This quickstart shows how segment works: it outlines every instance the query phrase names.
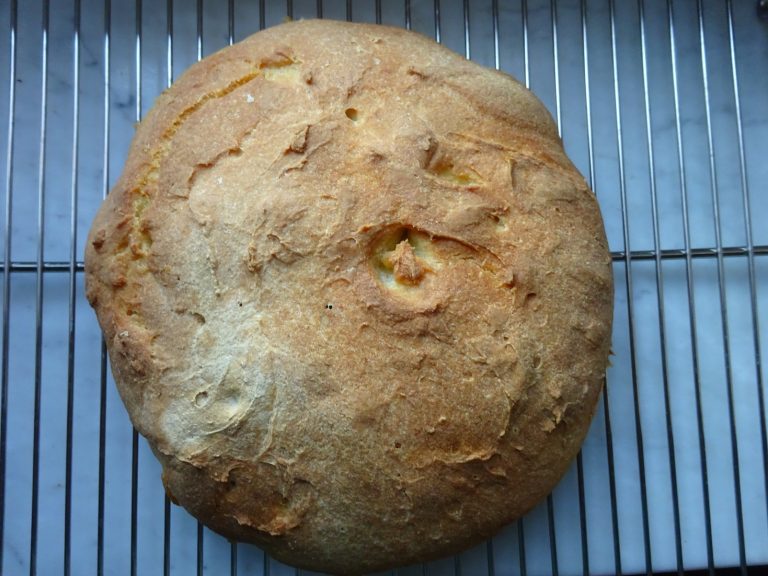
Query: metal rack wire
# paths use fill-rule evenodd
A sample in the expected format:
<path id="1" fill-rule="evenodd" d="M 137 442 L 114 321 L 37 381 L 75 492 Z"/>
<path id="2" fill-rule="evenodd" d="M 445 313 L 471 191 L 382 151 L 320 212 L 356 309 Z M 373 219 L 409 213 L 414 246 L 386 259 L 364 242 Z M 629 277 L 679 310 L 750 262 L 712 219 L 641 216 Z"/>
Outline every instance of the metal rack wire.
<path id="1" fill-rule="evenodd" d="M 159 92 L 194 60 L 285 18 L 322 17 L 384 23 L 421 31 L 482 64 L 510 72 L 534 90 L 551 110 L 570 155 L 595 190 L 602 207 L 614 261 L 616 299 L 613 366 L 590 434 L 571 470 L 546 502 L 488 543 L 455 558 L 401 571 L 406 574 L 525 574 L 630 573 L 735 567 L 743 574 L 752 566 L 768 564 L 768 435 L 766 431 L 765 366 L 768 314 L 768 163 L 761 161 L 768 135 L 768 31 L 751 1 L 657 0 L 615 3 L 611 0 L 362 1 L 138 0 L 0 0 L 0 111 L 2 195 L 2 362 L 0 366 L 0 571 L 4 574 L 177 573 L 294 574 L 253 547 L 226 542 L 168 503 L 159 480 L 159 465 L 130 425 L 111 381 L 101 335 L 83 296 L 83 242 L 96 209 L 120 170 L 133 129 Z"/>

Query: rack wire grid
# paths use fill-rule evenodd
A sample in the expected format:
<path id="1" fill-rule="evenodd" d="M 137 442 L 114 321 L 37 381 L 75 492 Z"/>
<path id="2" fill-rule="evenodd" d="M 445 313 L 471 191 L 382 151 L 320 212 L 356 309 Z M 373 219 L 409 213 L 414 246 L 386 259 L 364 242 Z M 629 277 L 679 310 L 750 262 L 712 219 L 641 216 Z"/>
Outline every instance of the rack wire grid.
<path id="1" fill-rule="evenodd" d="M 570 156 L 591 184 L 601 204 L 613 257 L 616 290 L 612 364 L 594 422 L 580 455 L 555 491 L 536 509 L 485 544 L 455 558 L 401 570 L 401 574 L 523 574 L 632 573 L 732 568 L 743 573 L 768 562 L 768 498 L 765 367 L 768 315 L 768 30 L 753 1 L 651 0 L 646 2 L 451 0 L 360 1 L 140 0 L 0 0 L 0 112 L 2 195 L 2 346 L 0 419 L 0 567 L 3 574 L 295 574 L 254 547 L 231 543 L 203 527 L 164 496 L 157 460 L 133 430 L 111 380 L 101 334 L 83 295 L 83 244 L 96 209 L 121 170 L 133 129 L 159 92 L 196 59 L 286 18 L 321 17 L 386 23 L 417 30 L 480 63 L 508 71 L 532 88 L 553 113 Z"/>

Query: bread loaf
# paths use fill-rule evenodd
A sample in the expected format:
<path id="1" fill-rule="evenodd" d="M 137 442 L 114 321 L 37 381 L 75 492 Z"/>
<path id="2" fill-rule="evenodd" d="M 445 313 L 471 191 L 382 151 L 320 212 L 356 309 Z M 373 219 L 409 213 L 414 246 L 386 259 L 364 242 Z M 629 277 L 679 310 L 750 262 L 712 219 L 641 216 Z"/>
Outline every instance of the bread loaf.
<path id="1" fill-rule="evenodd" d="M 460 551 L 487 538 L 531 508 L 555 486 L 580 447 L 595 409 L 608 357 L 612 310 L 612 270 L 600 213 L 593 194 L 565 154 L 552 119 L 542 104 L 512 77 L 474 64 L 418 34 L 388 27 L 327 21 L 298 21 L 262 31 L 195 64 L 164 92 L 138 127 L 123 172 L 95 219 L 86 247 L 86 290 L 105 335 L 115 380 L 130 417 L 162 463 L 164 484 L 170 498 L 225 537 L 258 544 L 282 562 L 337 574 L 375 571 Z"/>

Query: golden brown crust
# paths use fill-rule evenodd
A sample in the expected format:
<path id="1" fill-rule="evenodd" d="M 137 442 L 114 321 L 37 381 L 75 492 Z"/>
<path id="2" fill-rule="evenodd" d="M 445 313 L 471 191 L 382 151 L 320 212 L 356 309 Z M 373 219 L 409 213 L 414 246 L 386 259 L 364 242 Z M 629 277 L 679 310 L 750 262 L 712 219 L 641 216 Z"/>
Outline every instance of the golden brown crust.
<path id="1" fill-rule="evenodd" d="M 164 466 L 164 482 L 171 497 L 222 534 L 260 544 L 282 561 L 318 570 L 351 574 L 426 559 L 461 549 L 488 536 L 529 509 L 554 486 L 577 451 L 590 423 L 607 361 L 612 309 L 610 260 L 598 207 L 587 186 L 565 155 L 550 116 L 533 95 L 508 76 L 478 66 L 418 35 L 394 28 L 324 21 L 299 21 L 263 31 L 192 66 L 158 101 L 138 129 L 123 173 L 95 220 L 86 249 L 87 294 L 105 333 L 116 382 L 136 428 L 147 438 Z"/>

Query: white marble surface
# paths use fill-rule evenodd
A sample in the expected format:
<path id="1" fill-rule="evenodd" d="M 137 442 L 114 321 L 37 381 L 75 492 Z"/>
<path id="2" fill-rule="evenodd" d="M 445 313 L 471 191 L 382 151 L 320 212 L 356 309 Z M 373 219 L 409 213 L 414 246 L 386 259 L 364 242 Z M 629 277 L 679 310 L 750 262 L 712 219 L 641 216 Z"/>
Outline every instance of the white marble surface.
<path id="1" fill-rule="evenodd" d="M 696 389 L 700 390 L 714 564 L 726 566 L 740 562 L 728 382 L 732 384 L 746 558 L 750 563 L 768 563 L 768 509 L 760 426 L 761 407 L 757 396 L 756 333 L 760 338 L 763 388 L 768 347 L 768 255 L 754 258 L 757 310 L 753 310 L 746 257 L 726 257 L 720 272 L 715 258 L 697 258 L 689 271 L 684 260 L 665 260 L 659 271 L 652 260 L 615 263 L 616 301 L 613 366 L 609 369 L 607 402 L 601 403 L 583 450 L 586 541 L 581 536 L 577 470 L 573 467 L 552 495 L 558 569 L 568 575 L 582 570 L 582 547 L 586 545 L 592 573 L 615 572 L 614 531 L 618 533 L 622 570 L 644 572 L 647 545 L 653 570 L 674 570 L 676 541 L 666 414 L 669 410 L 674 449 L 683 564 L 688 568 L 707 566 L 707 553 L 701 454 L 696 412 Z M 595 185 L 613 251 L 685 248 L 681 186 L 687 195 L 691 247 L 708 248 L 716 246 L 716 206 L 722 246 L 743 246 L 747 242 L 743 185 L 748 184 L 752 244 L 768 245 L 768 161 L 768 27 L 756 18 L 752 0 L 734 1 L 735 35 L 747 180 L 742 182 L 725 4 L 704 2 L 707 75 L 715 180 L 710 169 L 700 38 L 695 1 L 674 2 L 679 108 L 674 105 L 667 3 L 652 0 L 644 4 L 652 157 L 647 140 L 638 8 L 635 2 L 618 2 L 615 20 L 621 131 L 618 135 L 607 2 L 587 3 L 593 150 L 588 147 L 579 2 L 557 1 L 560 102 L 564 143 L 575 164 L 589 178 L 592 153 Z M 10 0 L 0 0 L 0 191 L 4 198 L 9 167 L 12 199 L 11 260 L 32 262 L 37 258 L 39 193 L 44 193 L 44 260 L 67 261 L 70 254 L 73 182 L 77 193 L 77 258 L 81 260 L 84 237 L 105 189 L 105 44 L 104 1 L 82 0 L 77 164 L 73 167 L 74 42 L 73 0 L 52 0 L 48 38 L 47 92 L 43 94 L 41 0 L 19 0 L 15 78 L 10 79 Z M 34 420 L 36 279 L 34 273 L 12 272 L 10 279 L 7 446 L 2 574 L 29 574 Z M 69 275 L 54 272 L 44 274 L 40 364 L 41 406 L 37 569 L 40 574 L 62 573 L 64 532 Z M 77 275 L 75 303 L 71 573 L 94 574 L 97 566 L 101 376 L 100 333 L 82 293 L 82 274 Z M 166 3 L 143 1 L 140 64 L 138 68 L 135 2 L 113 0 L 109 49 L 107 183 L 118 176 L 137 118 L 147 110 L 167 79 Z M 131 426 L 110 379 L 105 401 L 104 573 L 127 574 L 131 560 Z M 163 572 L 164 501 L 158 465 L 141 439 L 138 462 L 137 567 L 140 575 Z M 496 574 L 520 573 L 519 532 L 523 528 L 527 574 L 545 574 L 553 571 L 546 502 L 492 541 Z M 555 114 L 557 109 L 550 3 L 528 0 L 530 86 Z M 501 68 L 522 79 L 526 76 L 520 3 L 500 1 L 499 55 Z M 175 574 L 192 574 L 197 562 L 197 524 L 183 510 L 173 507 L 170 514 L 170 569 Z M 197 12 L 193 0 L 173 1 L 173 77 L 197 59 Z M 495 65 L 491 1 L 469 3 L 470 56 L 481 64 Z M 203 1 L 202 54 L 209 54 L 228 42 L 227 2 Z M 466 51 L 461 1 L 441 0 L 441 41 L 458 52 Z M 230 569 L 230 546 L 222 538 L 204 531 L 204 571 L 219 575 Z M 233 31 L 236 41 L 260 28 L 258 2 L 236 0 Z M 434 3 L 410 0 L 413 28 L 431 36 L 435 33 Z M 262 574 L 264 561 L 259 549 L 241 545 L 237 550 L 238 574 Z M 461 574 L 488 574 L 487 545 L 460 556 Z M 383 22 L 404 25 L 403 2 L 383 2 Z M 286 16 L 286 3 L 266 1 L 265 25 L 276 24 Z M 353 19 L 374 21 L 375 3 L 354 1 Z M 293 1 L 294 18 L 315 16 L 316 0 Z M 324 17 L 345 18 L 345 1 L 324 1 Z M 431 574 L 452 574 L 457 564 L 450 559 L 429 565 Z M 681 124 L 685 179 L 679 169 L 675 117 Z M 615 480 L 617 526 L 613 521 L 610 493 L 611 477 Z M 647 499 L 648 543 L 643 539 L 643 489 Z M 271 574 L 292 574 L 294 570 L 272 563 Z M 651 201 L 651 165 L 655 176 L 656 212 Z M 12 117 L 8 113 L 11 81 L 16 95 Z M 640 474 L 638 430 L 641 434 L 644 475 Z M 613 470 L 608 467 L 608 430 L 612 446 Z M 14 141 L 9 157 L 7 137 L 12 126 Z M 41 130 L 43 96 L 46 100 L 44 134 Z M 624 180 L 620 179 L 619 146 L 622 152 Z"/>

